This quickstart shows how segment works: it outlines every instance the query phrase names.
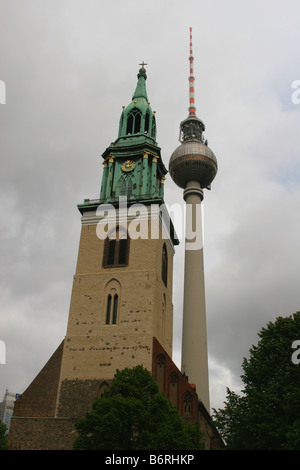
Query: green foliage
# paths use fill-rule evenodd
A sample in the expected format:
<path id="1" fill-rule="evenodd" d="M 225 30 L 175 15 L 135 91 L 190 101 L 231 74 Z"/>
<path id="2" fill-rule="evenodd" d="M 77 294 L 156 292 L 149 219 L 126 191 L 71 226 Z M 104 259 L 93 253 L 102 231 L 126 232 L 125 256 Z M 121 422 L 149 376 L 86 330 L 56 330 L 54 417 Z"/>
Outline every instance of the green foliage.
<path id="1" fill-rule="evenodd" d="M 74 443 L 74 449 L 90 450 L 194 450 L 202 448 L 200 441 L 201 435 L 198 425 L 185 423 L 178 412 L 158 389 L 157 385 L 149 371 L 140 366 L 131 369 L 127 368 L 121 371 L 117 370 L 116 374 L 109 390 L 105 390 L 104 394 L 94 402 L 92 411 L 87 413 L 85 417 L 79 420 L 76 426 L 78 436 Z"/>
<path id="2" fill-rule="evenodd" d="M 0 421 L 0 450 L 7 450 L 8 448 L 8 437 L 6 433 L 7 432 L 7 428 L 5 424 L 4 423 Z"/>
<path id="3" fill-rule="evenodd" d="M 244 372 L 241 377 L 245 385 L 242 397 L 227 389 L 227 395 L 224 409 L 214 410 L 214 422 L 225 440 L 229 449 L 288 450 L 300 450 L 300 364 L 294 364 L 292 360 L 293 349 L 292 345 L 295 340 L 300 340 L 300 312 L 286 318 L 278 317 L 274 323 L 270 322 L 258 335 L 260 339 L 257 345 L 250 349 L 249 359 L 244 359 L 242 366 Z"/>

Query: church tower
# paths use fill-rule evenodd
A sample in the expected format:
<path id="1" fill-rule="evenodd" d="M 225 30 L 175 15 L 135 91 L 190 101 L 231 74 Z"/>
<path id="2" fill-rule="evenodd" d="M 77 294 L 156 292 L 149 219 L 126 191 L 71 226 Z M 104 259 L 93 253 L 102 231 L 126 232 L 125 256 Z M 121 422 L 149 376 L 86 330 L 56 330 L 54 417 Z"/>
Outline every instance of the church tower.
<path id="1" fill-rule="evenodd" d="M 172 355 L 173 315 L 172 297 L 174 240 L 172 224 L 164 207 L 164 181 L 167 171 L 162 161 L 160 149 L 156 142 L 156 120 L 147 97 L 146 86 L 146 71 L 143 63 L 138 74 L 138 82 L 130 104 L 123 109 L 120 119 L 118 137 L 103 153 L 103 171 L 100 200 L 87 199 L 78 207 L 82 215 L 82 227 L 76 272 L 74 277 L 68 324 L 63 353 L 60 376 L 60 389 L 56 412 L 63 416 L 70 389 L 73 394 L 77 386 L 83 394 L 84 388 L 90 389 L 92 382 L 101 378 L 104 384 L 113 378 L 116 370 L 141 364 L 151 370 L 152 362 L 153 337 L 155 337 L 170 356 Z"/>

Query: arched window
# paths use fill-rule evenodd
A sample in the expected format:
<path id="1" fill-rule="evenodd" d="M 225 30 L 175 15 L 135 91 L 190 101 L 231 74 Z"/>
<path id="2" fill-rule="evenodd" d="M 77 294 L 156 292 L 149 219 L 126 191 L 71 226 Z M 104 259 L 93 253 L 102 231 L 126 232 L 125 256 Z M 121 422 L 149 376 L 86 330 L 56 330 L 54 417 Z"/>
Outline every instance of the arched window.
<path id="1" fill-rule="evenodd" d="M 185 418 L 191 418 L 192 416 L 192 398 L 189 392 L 186 392 L 184 397 L 183 406 L 183 415 L 181 415 Z"/>
<path id="2" fill-rule="evenodd" d="M 129 236 L 126 229 L 122 227 L 118 227 L 111 232 L 105 240 L 104 244 L 103 259 L 103 267 L 123 267 L 128 265 L 129 259 Z"/>
<path id="3" fill-rule="evenodd" d="M 126 134 L 133 134 L 140 133 L 141 127 L 141 113 L 137 108 L 133 108 L 129 114 L 127 118 L 127 123 Z"/>
<path id="4" fill-rule="evenodd" d="M 106 324 L 110 324 L 111 310 L 111 305 L 112 297 L 110 293 L 107 297 L 106 315 Z"/>
<path id="5" fill-rule="evenodd" d="M 149 131 L 149 114 L 147 111 L 145 118 L 145 126 L 144 131 L 147 135 Z"/>
<path id="6" fill-rule="evenodd" d="M 112 319 L 112 324 L 116 324 L 117 322 L 118 303 L 119 301 L 118 294 L 114 294 L 113 302 Z"/>
<path id="7" fill-rule="evenodd" d="M 124 196 L 125 194 L 126 196 L 127 190 L 126 178 L 123 175 L 121 181 L 121 189 L 120 194 Z"/>
<path id="8" fill-rule="evenodd" d="M 122 175 L 118 183 L 118 187 L 120 188 L 120 195 L 123 196 L 130 196 L 132 195 L 133 183 L 132 181 L 133 177 L 131 174 L 129 175 Z"/>
<path id="9" fill-rule="evenodd" d="M 104 321 L 106 325 L 115 325 L 118 323 L 118 319 L 120 306 L 120 302 L 121 288 L 120 283 L 116 279 L 112 279 L 107 285 L 105 291 L 106 306 L 105 307 L 105 321 Z"/>
<path id="10" fill-rule="evenodd" d="M 108 247 L 107 265 L 113 265 L 114 263 L 116 247 L 116 240 L 109 240 Z"/>
<path id="11" fill-rule="evenodd" d="M 99 387 L 96 393 L 97 398 L 100 398 L 103 394 L 105 390 L 109 390 L 109 388 L 110 388 L 108 383 L 106 382 L 102 382 Z"/>
<path id="12" fill-rule="evenodd" d="M 128 118 L 127 119 L 127 125 L 126 134 L 132 134 L 134 118 L 133 114 L 129 114 Z"/>
<path id="13" fill-rule="evenodd" d="M 156 134 L 156 124 L 155 117 L 153 114 L 152 122 L 151 137 L 155 138 Z"/>
<path id="14" fill-rule="evenodd" d="M 162 251 L 162 268 L 161 273 L 162 279 L 166 287 L 167 287 L 168 268 L 168 258 L 166 245 L 164 243 Z"/>
<path id="15" fill-rule="evenodd" d="M 161 354 L 160 354 L 157 359 L 156 372 L 156 381 L 161 392 L 164 392 L 165 380 L 165 369 L 166 361 L 165 357 Z"/>
<path id="16" fill-rule="evenodd" d="M 178 386 L 179 380 L 178 375 L 174 372 L 173 372 L 170 378 L 169 389 L 169 399 L 171 402 L 173 406 L 178 407 Z"/>
<path id="17" fill-rule="evenodd" d="M 119 296 L 117 293 L 113 293 L 113 295 L 111 294 L 110 293 L 107 297 L 106 315 L 106 319 L 105 323 L 108 325 L 113 324 L 111 325 L 115 325 L 117 322 L 118 308 L 119 300 Z"/>
<path id="18" fill-rule="evenodd" d="M 141 122 L 141 115 L 140 113 L 136 113 L 134 121 L 134 133 L 138 133 L 140 132 Z"/>

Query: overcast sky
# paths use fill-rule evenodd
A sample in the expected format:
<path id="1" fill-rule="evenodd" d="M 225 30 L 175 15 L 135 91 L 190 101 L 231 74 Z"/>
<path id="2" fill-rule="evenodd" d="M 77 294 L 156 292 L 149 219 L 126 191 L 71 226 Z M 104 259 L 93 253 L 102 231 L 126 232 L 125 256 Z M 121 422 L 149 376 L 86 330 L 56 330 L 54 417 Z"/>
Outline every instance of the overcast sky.
<path id="1" fill-rule="evenodd" d="M 227 386 L 239 393 L 241 386 L 241 365 L 261 328 L 278 316 L 287 316 L 299 310 L 300 230 L 299 210 L 300 204 L 300 104 L 293 103 L 293 82 L 300 79 L 299 45 L 300 41 L 300 2 L 296 0 L 185 0 L 18 0 L 0 0 L 1 29 L 0 34 L 0 79 L 6 84 L 6 104 L 0 104 L 1 199 L 0 236 L 1 263 L 0 338 L 6 345 L 6 364 L 0 365 L 0 402 L 6 390 L 22 394 L 65 336 L 73 277 L 75 271 L 81 226 L 77 204 L 88 198 L 99 198 L 102 170 L 102 153 L 117 136 L 122 105 L 129 104 L 136 85 L 139 63 L 146 61 L 148 97 L 157 117 L 157 139 L 165 166 L 178 144 L 179 123 L 188 116 L 189 26 L 193 26 L 195 91 L 197 115 L 206 125 L 205 137 L 218 160 L 219 170 L 211 190 L 204 193 L 204 247 L 211 407 L 223 407 Z M 183 243 L 176 249 L 174 275 L 174 361 L 180 367 L 183 278 Z M 166 204 L 183 203 L 182 194 L 168 175 L 165 186 Z"/>

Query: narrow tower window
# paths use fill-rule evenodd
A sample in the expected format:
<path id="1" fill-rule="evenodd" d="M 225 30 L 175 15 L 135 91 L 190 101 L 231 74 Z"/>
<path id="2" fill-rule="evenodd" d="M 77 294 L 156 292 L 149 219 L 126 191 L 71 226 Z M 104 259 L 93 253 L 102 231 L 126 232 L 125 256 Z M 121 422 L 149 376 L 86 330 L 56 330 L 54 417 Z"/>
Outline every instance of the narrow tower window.
<path id="1" fill-rule="evenodd" d="M 156 372 L 156 380 L 160 391 L 162 392 L 164 391 L 165 383 L 165 371 L 166 361 L 165 357 L 161 354 L 160 354 L 157 359 Z"/>
<path id="2" fill-rule="evenodd" d="M 151 137 L 155 138 L 156 134 L 156 125 L 155 116 L 153 116 L 152 121 Z"/>
<path id="3" fill-rule="evenodd" d="M 128 116 L 127 121 L 126 134 L 133 134 L 140 133 L 141 127 L 141 112 L 136 108 L 132 109 L 132 110 Z"/>
<path id="4" fill-rule="evenodd" d="M 147 135 L 149 131 L 149 114 L 147 111 L 145 118 L 145 129 L 144 131 Z"/>
<path id="5" fill-rule="evenodd" d="M 121 196 L 125 196 L 124 195 L 128 196 L 128 197 L 132 195 L 133 184 L 132 182 L 133 176 L 131 175 L 122 175 L 118 182 L 118 186 L 120 193 Z"/>
<path id="6" fill-rule="evenodd" d="M 169 387 L 169 399 L 171 402 L 173 406 L 178 407 L 178 381 L 179 383 L 178 377 L 176 373 L 172 373 L 170 380 Z"/>
<path id="7" fill-rule="evenodd" d="M 118 303 L 118 296 L 116 293 L 114 296 L 113 311 L 112 324 L 116 324 L 117 322 Z"/>
<path id="8" fill-rule="evenodd" d="M 109 240 L 108 245 L 108 252 L 107 261 L 107 265 L 114 265 L 115 254 L 116 248 L 116 240 Z"/>
<path id="9" fill-rule="evenodd" d="M 122 177 L 121 186 L 121 194 L 122 196 L 126 195 L 127 189 L 126 178 L 124 177 Z"/>
<path id="10" fill-rule="evenodd" d="M 167 287 L 168 266 L 168 262 L 167 249 L 165 243 L 163 246 L 162 255 L 162 272 L 161 270 L 162 279 L 166 287 Z"/>
<path id="11" fill-rule="evenodd" d="M 106 324 L 110 324 L 110 320 L 111 306 L 111 294 L 109 294 L 107 298 L 107 302 L 106 317 Z"/>
<path id="12" fill-rule="evenodd" d="M 141 122 L 141 115 L 142 114 L 138 113 L 135 115 L 134 126 L 134 133 L 138 133 L 140 132 Z"/>
<path id="13" fill-rule="evenodd" d="M 192 416 L 192 398 L 189 392 L 187 392 L 184 397 L 183 408 L 183 418 L 191 418 Z"/>
<path id="14" fill-rule="evenodd" d="M 106 306 L 105 317 L 104 321 L 106 325 L 116 325 L 119 320 L 120 303 L 121 289 L 121 285 L 116 279 L 112 279 L 107 285 L 104 292 L 105 297 L 106 301 Z"/>
<path id="15" fill-rule="evenodd" d="M 127 121 L 127 125 L 126 134 L 132 134 L 133 130 L 133 123 L 134 119 L 133 114 L 129 114 Z"/>
<path id="16" fill-rule="evenodd" d="M 119 241 L 119 251 L 118 264 L 121 265 L 125 265 L 126 263 L 127 241 L 126 239 L 122 239 L 120 240 Z"/>
<path id="17" fill-rule="evenodd" d="M 132 179 L 131 175 L 129 179 L 128 177 L 127 190 L 127 196 L 131 196 L 132 194 Z"/>
<path id="18" fill-rule="evenodd" d="M 123 267 L 128 265 L 129 259 L 129 237 L 127 231 L 123 228 L 119 227 L 115 230 L 105 239 L 103 255 L 103 267 Z"/>
<path id="19" fill-rule="evenodd" d="M 113 297 L 113 304 L 112 301 L 112 295 L 110 294 L 108 295 L 107 300 L 106 320 L 107 325 L 111 324 L 115 325 L 117 323 L 118 305 L 118 294 L 115 293 Z"/>

